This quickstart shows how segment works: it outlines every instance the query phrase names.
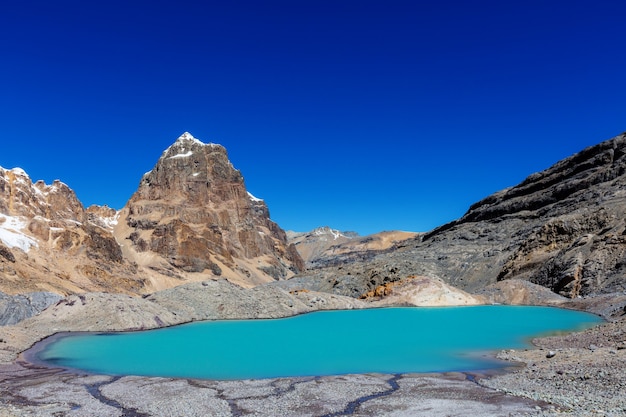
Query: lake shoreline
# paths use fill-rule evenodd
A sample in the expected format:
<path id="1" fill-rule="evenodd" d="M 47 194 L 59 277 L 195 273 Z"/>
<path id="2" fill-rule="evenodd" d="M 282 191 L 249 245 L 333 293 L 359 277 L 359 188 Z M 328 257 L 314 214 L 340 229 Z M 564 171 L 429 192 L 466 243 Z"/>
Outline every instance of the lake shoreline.
<path id="1" fill-rule="evenodd" d="M 66 412 L 70 415 L 132 415 L 168 416 L 175 409 L 183 415 L 244 415 L 241 411 L 244 403 L 246 410 L 256 410 L 256 416 L 302 416 L 381 415 L 393 409 L 406 409 L 412 415 L 425 405 L 424 401 L 449 415 L 461 415 L 470 408 L 485 416 L 500 416 L 503 411 L 510 415 L 531 413 L 552 408 L 546 402 L 514 397 L 483 386 L 479 381 L 492 376 L 487 373 L 470 374 L 458 372 L 417 374 L 369 374 L 231 381 L 217 381 L 126 376 L 121 377 L 93 374 L 76 374 L 65 370 L 41 367 L 19 361 L 9 368 L 0 365 L 0 392 L 4 393 L 7 385 L 18 391 L 20 395 L 3 396 L 0 402 L 0 415 L 49 415 L 53 412 Z M 166 404 L 161 410 L 153 409 L 151 404 Z"/>
<path id="2" fill-rule="evenodd" d="M 22 353 L 22 359 L 37 365 L 48 365 L 78 372 L 101 373 L 108 375 L 186 378 L 217 380 L 232 380 L 332 376 L 350 374 L 380 373 L 384 374 L 470 372 L 503 367 L 506 363 L 495 358 L 497 351 L 506 348 L 529 348 L 531 338 L 547 333 L 570 332 L 598 324 L 599 317 L 587 313 L 541 306 L 488 306 L 468 307 L 460 306 L 451 308 L 395 307 L 391 308 L 312 312 L 308 314 L 273 320 L 201 321 L 147 331 L 125 332 L 63 332 L 44 339 Z M 385 328 L 385 337 L 376 337 L 359 329 L 361 325 L 376 329 Z M 382 352 L 390 352 L 384 360 L 370 361 Z M 247 346 L 251 344 L 256 347 L 252 352 Z"/>
<path id="3" fill-rule="evenodd" d="M 27 341 L 41 340 L 56 327 L 40 317 L 11 329 L 11 338 L 0 344 L 6 353 L 3 360 L 0 354 L 0 416 L 47 416 L 57 412 L 61 415 L 74 416 L 102 415 L 119 416 L 215 415 L 242 416 L 249 412 L 259 416 L 279 416 L 384 415 L 392 412 L 398 415 L 427 416 L 436 410 L 444 415 L 519 416 L 560 416 L 563 411 L 578 416 L 622 416 L 626 415 L 605 393 L 607 386 L 620 390 L 626 380 L 626 350 L 617 348 L 620 340 L 626 340 L 626 320 L 604 323 L 592 329 L 570 335 L 534 340 L 535 349 L 502 352 L 496 353 L 512 365 L 497 374 L 466 375 L 461 373 L 384 375 L 378 374 L 307 378 L 286 378 L 238 381 L 220 381 L 76 374 L 64 370 L 39 367 L 15 357 L 14 349 L 25 350 Z M 142 320 L 126 321 L 114 326 L 108 325 L 103 332 L 124 328 L 147 328 L 154 315 Z M 581 373 L 571 391 L 560 396 L 556 395 L 562 387 L 555 375 L 567 377 L 576 376 Z M 104 300 L 106 308 L 116 307 L 108 294 Z M 546 356 L 550 349 L 556 351 L 556 356 L 548 360 Z M 78 317 L 90 324 L 89 317 L 81 313 Z M 61 314 L 57 312 L 53 322 L 58 325 Z M 591 343 L 601 348 L 592 351 L 588 348 Z M 97 317 L 104 317 L 106 311 L 103 307 Z M 357 407 L 349 415 L 345 412 L 352 407 Z M 94 302 L 87 296 L 86 304 Z M 71 308 L 81 307 L 76 302 Z"/>

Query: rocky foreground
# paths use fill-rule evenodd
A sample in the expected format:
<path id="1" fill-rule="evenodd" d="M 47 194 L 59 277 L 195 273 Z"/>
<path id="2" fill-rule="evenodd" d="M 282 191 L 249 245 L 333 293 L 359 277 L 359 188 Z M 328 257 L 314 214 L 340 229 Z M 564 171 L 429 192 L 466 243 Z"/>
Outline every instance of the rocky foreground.
<path id="1" fill-rule="evenodd" d="M 562 415 L 589 416 L 626 416 L 626 367 L 626 318 L 621 318 L 582 333 L 536 340 L 539 349 L 502 352 L 497 356 L 512 363 L 506 373 L 486 375 L 461 373 L 381 375 L 377 374 L 236 381 L 215 381 L 127 376 L 123 377 L 78 374 L 39 366 L 28 361 L 28 355 L 17 356 L 38 340 L 60 331 L 100 331 L 146 329 L 205 319 L 282 317 L 323 309 L 376 307 L 383 303 L 312 291 L 288 291 L 272 286 L 244 289 L 225 280 L 189 284 L 141 298 L 115 294 L 89 293 L 67 297 L 37 316 L 24 320 L 17 325 L 3 327 L 0 338 L 0 416 L 207 416 L 380 416 L 465 416 L 470 413 L 483 416 Z M 618 295 L 600 300 L 582 299 L 575 303 L 558 298 L 561 306 L 601 310 L 626 298 Z M 435 280 L 423 288 L 432 300 L 441 299 L 442 282 Z M 491 289 L 491 297 L 502 296 L 514 290 L 500 287 Z M 540 297 L 541 291 L 526 290 L 527 296 Z M 423 278 L 408 285 L 426 284 Z"/>

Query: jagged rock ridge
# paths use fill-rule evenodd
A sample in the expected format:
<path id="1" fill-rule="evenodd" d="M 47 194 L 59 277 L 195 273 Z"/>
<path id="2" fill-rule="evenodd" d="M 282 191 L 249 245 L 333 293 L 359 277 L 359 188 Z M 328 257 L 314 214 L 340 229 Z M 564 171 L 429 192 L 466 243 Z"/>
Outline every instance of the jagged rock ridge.
<path id="1" fill-rule="evenodd" d="M 61 293 L 69 293 L 87 290 L 99 290 L 138 291 L 142 286 L 141 281 L 131 278 L 135 268 L 123 261 L 120 248 L 113 237 L 111 227 L 116 221 L 116 211 L 106 207 L 92 207 L 85 209 L 71 189 L 61 181 L 55 180 L 50 186 L 41 181 L 33 182 L 21 168 L 6 170 L 0 167 L 0 290 L 13 294 L 42 291 Z"/>
<path id="2" fill-rule="evenodd" d="M 137 191 L 120 212 L 105 206 L 93 206 L 85 209 L 71 189 L 65 184 L 57 180 L 48 186 L 42 181 L 33 182 L 22 169 L 0 170 L 0 290 L 10 294 L 38 291 L 47 291 L 65 294 L 87 291 L 119 292 L 137 294 L 176 286 L 186 282 L 218 277 L 227 278 L 240 285 L 247 286 L 289 277 L 304 266 L 294 246 L 288 244 L 285 233 L 270 219 L 266 204 L 247 192 L 241 174 L 232 166 L 223 147 L 215 144 L 204 144 L 186 132 L 163 154 L 152 171 L 144 175 Z"/>

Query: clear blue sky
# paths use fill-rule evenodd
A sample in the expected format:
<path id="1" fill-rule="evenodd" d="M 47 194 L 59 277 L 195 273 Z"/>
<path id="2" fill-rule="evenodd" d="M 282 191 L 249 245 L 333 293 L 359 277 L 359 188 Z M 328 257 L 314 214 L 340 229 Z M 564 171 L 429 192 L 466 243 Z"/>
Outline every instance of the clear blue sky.
<path id="1" fill-rule="evenodd" d="M 33 179 L 49 182 L 57 178 L 71 186 L 85 205 L 104 204 L 120 209 L 161 154 L 184 130 L 206 142 L 222 143 L 245 178 L 249 191 L 267 202 L 273 219 L 284 229 L 303 231 L 322 225 L 366 234 L 389 229 L 425 231 L 461 216 L 472 202 L 511 185 L 571 154 L 626 130 L 626 1 L 323 1 L 23 1 L 3 1 L 0 12 L 0 167 L 23 167 Z"/>

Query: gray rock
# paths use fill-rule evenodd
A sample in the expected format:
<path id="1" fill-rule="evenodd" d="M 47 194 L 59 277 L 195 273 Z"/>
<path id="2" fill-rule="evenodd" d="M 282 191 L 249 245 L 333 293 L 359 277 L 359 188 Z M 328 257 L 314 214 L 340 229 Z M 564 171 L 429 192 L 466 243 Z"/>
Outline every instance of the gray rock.
<path id="1" fill-rule="evenodd" d="M 59 301 L 62 297 L 56 294 L 47 292 L 36 292 L 13 296 L 0 292 L 0 326 L 15 324 L 27 318 L 37 315 L 51 305 Z"/>

